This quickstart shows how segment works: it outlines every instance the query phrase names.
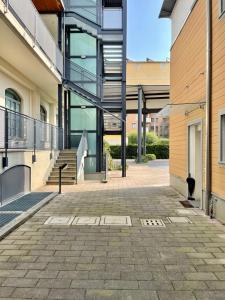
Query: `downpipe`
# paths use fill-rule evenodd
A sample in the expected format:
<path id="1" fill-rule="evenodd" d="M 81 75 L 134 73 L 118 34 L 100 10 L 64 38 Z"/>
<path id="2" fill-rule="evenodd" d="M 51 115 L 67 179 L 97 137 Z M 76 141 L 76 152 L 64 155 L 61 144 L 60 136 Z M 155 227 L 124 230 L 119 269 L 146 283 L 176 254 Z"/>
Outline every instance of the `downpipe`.
<path id="1" fill-rule="evenodd" d="M 206 189 L 205 206 L 206 214 L 212 218 L 213 214 L 211 202 L 211 197 L 212 175 L 212 160 L 211 156 L 212 150 L 212 0 L 207 0 L 206 2 L 207 8 L 206 6 L 207 20 L 207 35 L 206 56 L 206 60 L 207 58 L 206 65 Z"/>

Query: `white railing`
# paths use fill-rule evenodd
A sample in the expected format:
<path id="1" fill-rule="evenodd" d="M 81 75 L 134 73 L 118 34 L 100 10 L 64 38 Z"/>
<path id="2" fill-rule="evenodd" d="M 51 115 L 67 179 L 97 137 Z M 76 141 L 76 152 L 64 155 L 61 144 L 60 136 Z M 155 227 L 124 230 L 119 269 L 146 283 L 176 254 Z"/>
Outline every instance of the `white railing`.
<path id="1" fill-rule="evenodd" d="M 77 182 L 83 180 L 84 180 L 84 161 L 86 156 L 87 158 L 88 152 L 88 135 L 87 131 L 83 131 L 83 133 L 78 147 L 76 156 L 77 158 L 77 177 L 76 175 Z"/>
<path id="2" fill-rule="evenodd" d="M 32 37 L 34 42 L 34 46 L 38 45 L 45 54 L 51 61 L 55 68 L 62 74 L 63 72 L 63 57 L 61 52 L 57 46 L 55 41 L 53 37 L 46 26 L 39 13 L 33 4 L 31 0 L 1 0 L 5 6 L 5 12 L 10 11 L 24 27 L 28 34 Z"/>

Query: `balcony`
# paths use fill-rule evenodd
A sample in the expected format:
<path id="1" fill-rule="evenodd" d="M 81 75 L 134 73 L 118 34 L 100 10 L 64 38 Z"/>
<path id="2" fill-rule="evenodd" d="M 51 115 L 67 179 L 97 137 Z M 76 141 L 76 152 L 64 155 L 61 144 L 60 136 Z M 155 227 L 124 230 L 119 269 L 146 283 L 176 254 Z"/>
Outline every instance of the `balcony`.
<path id="1" fill-rule="evenodd" d="M 5 13 L 10 12 L 22 26 L 33 41 L 33 47 L 38 46 L 47 57 L 50 61 L 56 70 L 61 74 L 63 73 L 63 57 L 53 38 L 42 19 L 34 5 L 31 0 L 0 0 L 4 4 L 5 8 Z"/>

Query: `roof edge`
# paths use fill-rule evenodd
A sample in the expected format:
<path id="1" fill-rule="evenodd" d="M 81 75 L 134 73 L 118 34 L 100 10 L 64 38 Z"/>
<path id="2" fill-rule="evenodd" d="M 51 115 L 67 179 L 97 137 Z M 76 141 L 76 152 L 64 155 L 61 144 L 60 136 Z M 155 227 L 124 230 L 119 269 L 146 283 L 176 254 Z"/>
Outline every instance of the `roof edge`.
<path id="1" fill-rule="evenodd" d="M 162 6 L 159 16 L 159 18 L 169 18 L 171 15 L 173 11 L 175 5 L 177 1 L 178 0 L 164 0 Z"/>

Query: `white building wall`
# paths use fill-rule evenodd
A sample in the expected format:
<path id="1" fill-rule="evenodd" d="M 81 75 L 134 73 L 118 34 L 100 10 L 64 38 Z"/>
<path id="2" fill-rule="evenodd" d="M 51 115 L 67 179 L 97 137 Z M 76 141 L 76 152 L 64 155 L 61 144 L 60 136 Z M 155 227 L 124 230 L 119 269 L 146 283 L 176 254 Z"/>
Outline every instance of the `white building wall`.
<path id="1" fill-rule="evenodd" d="M 174 8 L 171 16 L 172 28 L 172 45 L 173 45 L 183 27 L 189 15 L 190 14 L 194 4 L 195 4 L 196 0 L 177 0 L 176 4 Z"/>

